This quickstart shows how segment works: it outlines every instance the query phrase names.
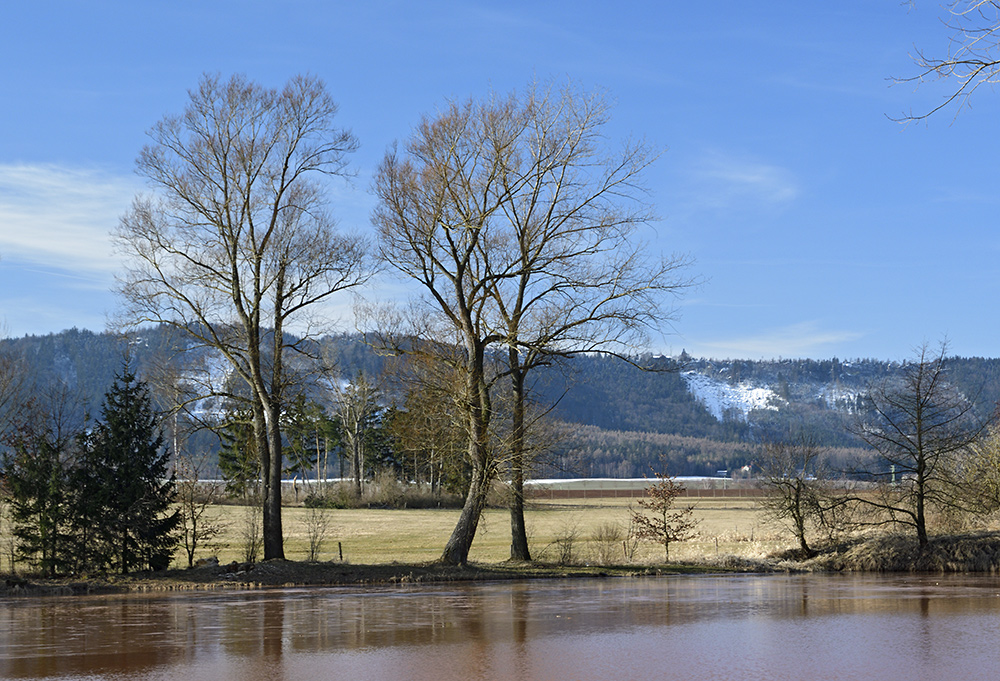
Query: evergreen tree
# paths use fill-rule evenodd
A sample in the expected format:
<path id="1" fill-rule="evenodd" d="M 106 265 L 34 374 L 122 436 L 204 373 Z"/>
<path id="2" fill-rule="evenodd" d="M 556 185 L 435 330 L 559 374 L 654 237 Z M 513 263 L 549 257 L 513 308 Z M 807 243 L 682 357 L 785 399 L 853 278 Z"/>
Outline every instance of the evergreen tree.
<path id="1" fill-rule="evenodd" d="M 314 470 L 320 457 L 319 426 L 320 420 L 325 416 L 319 404 L 307 400 L 301 393 L 295 397 L 284 416 L 282 426 L 283 433 L 286 439 L 285 449 L 288 463 L 284 470 L 295 478 L 307 479 L 310 471 Z"/>
<path id="2" fill-rule="evenodd" d="M 70 482 L 72 472 L 77 465 L 84 422 L 78 415 L 78 395 L 63 383 L 33 388 L 31 397 L 15 405 L 11 426 L 4 434 L 3 443 L 7 448 L 3 456 L 0 480 L 10 498 L 10 518 L 18 557 L 26 560 L 46 575 L 69 572 L 76 568 L 75 509 L 77 496 Z"/>
<path id="3" fill-rule="evenodd" d="M 250 500 L 259 501 L 260 494 L 261 466 L 251 423 L 252 415 L 249 408 L 229 410 L 225 423 L 217 432 L 221 443 L 218 456 L 218 464 L 221 475 L 226 482 L 226 493 L 233 497 L 239 497 L 246 501 Z"/>
<path id="4" fill-rule="evenodd" d="M 94 560 L 125 573 L 135 569 L 163 569 L 168 565 L 178 538 L 175 531 L 179 522 L 178 512 L 170 508 L 175 495 L 174 474 L 167 475 L 169 457 L 146 384 L 138 380 L 127 363 L 105 396 L 101 417 L 86 439 L 85 462 L 78 470 L 78 489 L 83 492 L 81 514 L 95 522 L 92 541 L 102 551 L 93 553 Z"/>
<path id="5" fill-rule="evenodd" d="M 73 553 L 71 505 L 68 482 L 70 461 L 69 442 L 59 440 L 47 429 L 38 430 L 31 422 L 18 425 L 5 439 L 9 449 L 4 455 L 3 477 L 11 499 L 11 518 L 19 557 L 30 561 L 46 576 L 67 572 L 71 566 Z"/>

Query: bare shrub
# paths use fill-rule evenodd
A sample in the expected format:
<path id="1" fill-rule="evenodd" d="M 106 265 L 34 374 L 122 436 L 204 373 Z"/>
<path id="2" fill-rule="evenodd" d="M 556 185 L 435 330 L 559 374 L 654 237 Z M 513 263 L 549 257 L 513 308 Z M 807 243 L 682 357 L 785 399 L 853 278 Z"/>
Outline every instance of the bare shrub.
<path id="1" fill-rule="evenodd" d="M 178 477 L 176 488 L 176 500 L 180 507 L 180 525 L 183 543 L 189 568 L 193 567 L 195 554 L 199 548 L 213 548 L 213 540 L 224 531 L 226 525 L 218 519 L 214 506 L 223 496 L 223 488 L 211 482 L 206 483 L 200 480 L 200 466 L 189 457 L 179 457 L 175 465 L 175 471 Z"/>
<path id="2" fill-rule="evenodd" d="M 553 543 L 556 553 L 556 562 L 560 565 L 569 565 L 577 563 L 577 557 L 578 543 L 582 534 L 577 524 L 573 523 L 564 527 L 554 538 Z"/>
<path id="3" fill-rule="evenodd" d="M 406 483 L 380 475 L 372 482 L 365 485 L 363 496 L 357 497 L 351 484 L 339 483 L 311 493 L 304 498 L 303 505 L 308 508 L 342 509 L 372 507 L 397 508 L 461 508 L 464 499 L 459 495 L 446 492 L 440 489 L 432 489 L 430 485 Z"/>
<path id="4" fill-rule="evenodd" d="M 245 506 L 239 529 L 243 561 L 249 563 L 256 563 L 263 548 L 263 509 L 257 505 Z"/>
<path id="5" fill-rule="evenodd" d="M 347 509 L 360 507 L 360 500 L 356 496 L 350 484 L 342 482 L 327 486 L 317 491 L 311 493 L 304 498 L 303 505 L 308 508 Z"/>
<path id="6" fill-rule="evenodd" d="M 394 472 L 386 470 L 382 470 L 376 473 L 374 480 L 366 487 L 368 506 L 373 506 L 389 508 L 397 508 L 402 506 L 406 493 L 406 488 L 399 480 Z"/>
<path id="7" fill-rule="evenodd" d="M 307 512 L 305 518 L 306 531 L 308 542 L 308 553 L 307 560 L 310 562 L 315 562 L 319 560 L 322 544 L 326 538 L 330 528 L 330 517 L 327 509 L 319 507 L 310 507 Z"/>
<path id="8" fill-rule="evenodd" d="M 620 524 L 612 522 L 605 522 L 598 526 L 591 535 L 591 540 L 595 546 L 595 562 L 602 565 L 610 565 L 618 562 L 622 558 L 621 547 L 622 543 L 625 539 L 625 532 Z"/>
<path id="9" fill-rule="evenodd" d="M 624 560 L 629 563 L 634 562 L 638 547 L 641 540 L 635 520 L 637 512 L 631 504 L 628 505 L 628 515 L 624 538 L 621 543 Z"/>

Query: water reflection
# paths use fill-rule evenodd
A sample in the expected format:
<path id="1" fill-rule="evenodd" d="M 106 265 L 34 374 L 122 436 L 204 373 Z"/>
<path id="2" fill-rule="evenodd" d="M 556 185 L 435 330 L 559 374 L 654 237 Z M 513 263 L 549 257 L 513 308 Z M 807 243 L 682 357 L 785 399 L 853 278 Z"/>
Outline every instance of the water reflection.
<path id="1" fill-rule="evenodd" d="M 922 679 L 985 678 L 1000 664 L 996 643 L 1000 628 L 1000 580 L 992 577 L 948 577 L 788 576 L 783 575 L 521 583 L 418 588 L 289 590 L 151 597 L 116 596 L 0 602 L 0 677 L 25 679 L 113 677 L 123 679 L 213 678 L 218 679 L 387 678 L 410 679 L 616 679 L 645 677 L 743 679 Z"/>

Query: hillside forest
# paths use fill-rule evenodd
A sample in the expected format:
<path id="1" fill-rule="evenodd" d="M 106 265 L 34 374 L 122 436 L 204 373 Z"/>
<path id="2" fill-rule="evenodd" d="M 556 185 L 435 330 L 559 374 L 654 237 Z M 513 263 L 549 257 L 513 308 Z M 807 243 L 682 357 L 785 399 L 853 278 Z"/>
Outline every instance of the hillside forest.
<path id="1" fill-rule="evenodd" d="M 548 478 L 585 477 L 637 478 L 663 468 L 678 476 L 717 476 L 721 470 L 733 475 L 755 461 L 760 444 L 805 431 L 824 448 L 834 470 L 849 472 L 855 460 L 866 456 L 866 447 L 851 431 L 868 389 L 903 369 L 901 363 L 872 360 L 711 361 L 691 358 L 637 357 L 634 364 L 608 357 L 584 356 L 546 368 L 531 388 L 532 400 L 543 415 L 547 439 L 536 455 L 530 476 Z M 154 327 L 129 340 L 113 334 L 74 329 L 57 334 L 0 340 L 0 354 L 14 358 L 33 386 L 65 386 L 73 395 L 74 420 L 82 422 L 99 412 L 104 393 L 129 355 L 138 375 L 151 384 L 162 415 L 173 413 L 161 387 L 166 364 L 172 376 L 189 377 L 193 386 L 207 370 L 204 357 L 180 353 L 176 332 L 166 327 Z M 359 334 L 343 334 L 322 338 L 323 353 L 335 368 L 336 380 L 315 383 L 303 398 L 340 428 L 338 406 L 344 386 L 360 379 L 377 388 L 377 403 L 369 426 L 378 427 L 393 414 L 408 409 L 399 364 L 380 354 Z M 224 400 L 200 400 L 178 418 L 164 418 L 163 427 L 170 436 L 175 425 L 187 431 L 182 450 L 202 462 L 201 477 L 223 478 L 218 456 L 225 458 L 228 409 Z M 975 396 L 976 409 L 987 418 L 1000 396 L 1000 360 L 953 357 L 948 361 L 949 379 L 964 395 Z M 771 408 L 757 408 L 744 412 L 732 406 L 717 419 L 684 379 L 694 373 L 726 386 L 765 388 L 773 392 Z M 413 459 L 391 435 L 369 436 L 359 459 L 369 478 L 386 466 L 415 479 L 428 479 L 427 472 L 414 471 Z M 330 438 L 332 452 L 322 460 L 328 477 L 350 477 L 355 463 L 342 436 Z M 290 464 L 286 477 L 315 478 L 320 460 L 314 451 Z M 460 492 L 463 480 L 444 480 Z"/>

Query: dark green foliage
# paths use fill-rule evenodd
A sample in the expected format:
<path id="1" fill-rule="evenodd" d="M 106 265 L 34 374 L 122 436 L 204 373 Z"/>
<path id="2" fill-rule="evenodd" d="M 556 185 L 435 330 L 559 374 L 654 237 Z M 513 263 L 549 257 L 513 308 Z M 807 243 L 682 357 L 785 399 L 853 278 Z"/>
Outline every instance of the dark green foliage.
<path id="1" fill-rule="evenodd" d="M 164 446 L 146 384 L 138 380 L 127 364 L 105 396 L 100 419 L 86 437 L 80 465 L 74 470 L 74 486 L 83 496 L 79 512 L 93 529 L 88 541 L 94 548 L 88 552 L 92 568 L 109 567 L 125 574 L 136 569 L 162 569 L 168 565 L 177 541 L 178 512 L 170 507 L 175 495 L 175 482 L 173 474 L 168 475 L 169 453 Z"/>
<path id="2" fill-rule="evenodd" d="M 260 490 L 261 472 L 260 461 L 254 437 L 250 409 L 244 408 L 229 411 L 225 422 L 218 433 L 221 444 L 218 456 L 218 465 L 220 473 L 226 484 L 226 492 L 229 496 L 252 500 L 258 499 Z"/>
<path id="3" fill-rule="evenodd" d="M 53 389 L 22 408 L 20 421 L 7 437 L 3 471 L 10 496 L 19 557 L 33 563 L 44 575 L 112 569 L 125 573 L 135 569 L 167 567 L 176 542 L 177 513 L 169 509 L 173 496 L 173 477 L 167 475 L 168 454 L 164 449 L 146 386 L 126 367 L 106 394 L 101 419 L 84 435 L 83 423 L 72 418 L 78 408 L 65 390 Z"/>
<path id="4" fill-rule="evenodd" d="M 69 481 L 75 448 L 72 441 L 59 438 L 51 429 L 35 421 L 18 424 L 7 438 L 8 449 L 3 458 L 4 481 L 11 500 L 11 513 L 19 558 L 31 561 L 45 575 L 68 572 L 73 565 L 74 525 L 72 514 L 73 501 Z"/>
<path id="5" fill-rule="evenodd" d="M 743 466 L 750 465 L 752 474 L 760 473 L 754 465 L 760 455 L 759 444 L 752 442 L 736 442 L 639 431 L 614 431 L 574 424 L 554 447 L 553 456 L 539 472 L 539 477 L 586 477 L 639 478 L 654 465 L 664 465 L 682 476 L 714 476 L 718 470 L 739 471 Z M 871 453 L 860 448 L 826 448 L 825 462 L 833 470 L 846 470 L 850 465 L 869 460 Z"/>
<path id="6" fill-rule="evenodd" d="M 299 394 L 292 402 L 284 417 L 282 430 L 286 440 L 285 457 L 287 462 L 285 472 L 294 476 L 304 478 L 309 477 L 310 471 L 315 471 L 316 475 L 326 477 L 330 472 L 329 454 L 340 457 L 340 442 L 341 438 L 339 420 L 329 417 L 321 405 Z"/>
<path id="7" fill-rule="evenodd" d="M 623 361 L 605 357 L 577 357 L 539 373 L 542 377 L 534 387 L 542 404 L 557 404 L 553 416 L 568 422 L 593 425 L 606 430 L 639 431 L 676 434 L 734 440 L 745 434 L 747 425 L 740 423 L 719 423 L 690 393 L 683 378 L 676 372 L 644 371 Z"/>
<path id="8" fill-rule="evenodd" d="M 391 471 L 397 474 L 402 474 L 405 466 L 405 460 L 400 446 L 396 441 L 389 425 L 393 419 L 396 410 L 392 408 L 380 410 L 374 414 L 366 432 L 364 445 L 366 472 L 367 477 L 374 477 L 379 471 Z"/>

